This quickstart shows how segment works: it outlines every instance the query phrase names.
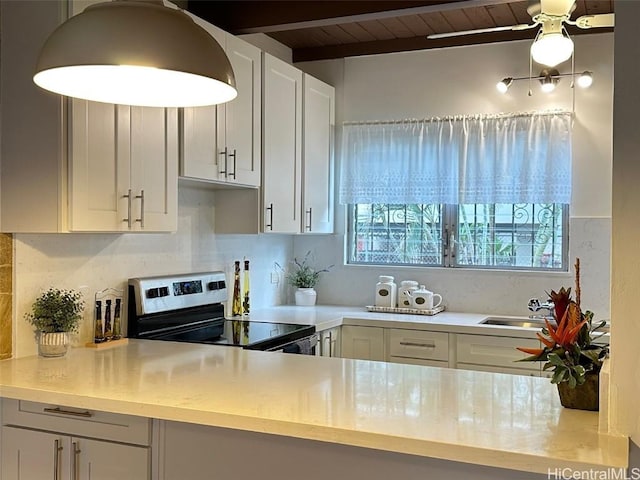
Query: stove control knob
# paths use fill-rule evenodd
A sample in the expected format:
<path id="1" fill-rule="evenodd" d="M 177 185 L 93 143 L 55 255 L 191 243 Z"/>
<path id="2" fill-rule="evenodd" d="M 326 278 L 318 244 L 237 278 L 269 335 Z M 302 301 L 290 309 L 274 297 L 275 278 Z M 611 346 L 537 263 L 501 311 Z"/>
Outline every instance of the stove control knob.
<path id="1" fill-rule="evenodd" d="M 147 298 L 157 298 L 159 295 L 159 289 L 157 288 L 147 289 L 146 294 Z"/>
<path id="2" fill-rule="evenodd" d="M 209 290 L 218 290 L 226 288 L 226 285 L 224 280 L 220 281 L 216 281 L 210 282 L 206 285 Z"/>
<path id="3" fill-rule="evenodd" d="M 169 288 L 165 286 L 166 287 L 162 287 L 158 288 L 158 296 L 160 297 L 164 297 L 169 296 Z"/>

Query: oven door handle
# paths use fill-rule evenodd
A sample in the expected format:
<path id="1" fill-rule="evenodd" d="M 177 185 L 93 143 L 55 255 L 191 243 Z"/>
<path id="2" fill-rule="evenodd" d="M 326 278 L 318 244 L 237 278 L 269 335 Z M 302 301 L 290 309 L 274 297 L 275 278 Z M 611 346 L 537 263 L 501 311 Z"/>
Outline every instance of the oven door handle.
<path id="1" fill-rule="evenodd" d="M 270 352 L 282 352 L 284 349 L 286 347 L 297 344 L 305 340 L 309 340 L 310 344 L 310 349 L 313 349 L 317 344 L 319 338 L 317 332 L 307 337 L 304 337 L 300 339 L 289 342 L 285 344 L 274 347 L 266 350 Z"/>

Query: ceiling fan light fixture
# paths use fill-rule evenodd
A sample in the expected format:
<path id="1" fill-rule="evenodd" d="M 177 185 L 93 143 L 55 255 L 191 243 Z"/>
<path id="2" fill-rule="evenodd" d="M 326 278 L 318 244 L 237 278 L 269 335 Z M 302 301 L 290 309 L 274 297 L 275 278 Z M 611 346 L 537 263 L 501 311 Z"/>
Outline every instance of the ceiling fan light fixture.
<path id="1" fill-rule="evenodd" d="M 531 47 L 531 56 L 536 63 L 550 67 L 554 67 L 570 58 L 573 53 L 574 44 L 572 40 L 561 32 L 555 33 L 542 33 L 534 42 Z"/>
<path id="2" fill-rule="evenodd" d="M 593 76 L 592 72 L 588 71 L 585 71 L 579 75 L 576 81 L 577 85 L 582 88 L 588 88 L 592 85 L 593 81 Z"/>
<path id="3" fill-rule="evenodd" d="M 496 84 L 496 88 L 501 94 L 505 94 L 506 93 L 513 82 L 513 78 L 509 77 L 506 77 Z"/>
<path id="4" fill-rule="evenodd" d="M 164 6 L 161 1 L 119 0 L 89 6 L 81 13 L 70 18 L 53 32 L 43 46 L 37 63 L 34 81 L 40 87 L 62 95 L 100 102 L 153 107 L 184 107 L 212 105 L 229 101 L 237 96 L 234 73 L 224 50 L 210 35 L 182 11 Z"/>

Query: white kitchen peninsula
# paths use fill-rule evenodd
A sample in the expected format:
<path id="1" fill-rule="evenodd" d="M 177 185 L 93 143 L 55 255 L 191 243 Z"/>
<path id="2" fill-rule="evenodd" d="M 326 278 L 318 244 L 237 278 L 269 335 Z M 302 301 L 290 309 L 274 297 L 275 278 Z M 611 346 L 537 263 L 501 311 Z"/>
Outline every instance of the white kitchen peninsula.
<path id="1" fill-rule="evenodd" d="M 340 477 L 340 472 L 369 472 L 367 478 L 388 478 L 392 471 L 399 478 L 462 478 L 473 472 L 474 478 L 547 478 L 548 469 L 604 470 L 628 465 L 628 439 L 598 434 L 598 413 L 562 409 L 555 388 L 547 379 L 378 362 L 249 351 L 228 347 L 153 341 L 131 340 L 129 345 L 102 350 L 75 348 L 65 357 L 51 360 L 34 356 L 0 362 L 0 396 L 68 407 L 153 418 L 155 430 L 154 478 L 175 478 L 172 473 L 197 457 L 203 467 L 217 469 L 220 478 L 266 478 L 283 478 L 283 468 L 306 469 L 304 478 Z M 211 469 L 200 474 L 183 478 L 213 478 Z"/>

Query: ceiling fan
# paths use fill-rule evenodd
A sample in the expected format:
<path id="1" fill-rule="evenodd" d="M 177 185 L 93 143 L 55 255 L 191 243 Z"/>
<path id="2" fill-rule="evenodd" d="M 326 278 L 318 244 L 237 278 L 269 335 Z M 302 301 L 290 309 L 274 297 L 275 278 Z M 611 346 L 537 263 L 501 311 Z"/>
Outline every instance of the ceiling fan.
<path id="1" fill-rule="evenodd" d="M 583 15 L 574 20 L 569 19 L 576 6 L 576 0 L 530 0 L 527 11 L 532 18 L 532 24 L 521 24 L 434 34 L 428 36 L 429 39 L 445 38 L 464 35 L 504 31 L 514 31 L 525 30 L 540 27 L 531 48 L 531 53 L 533 60 L 540 64 L 553 67 L 569 59 L 573 52 L 573 43 L 565 29 L 565 24 L 574 25 L 582 29 L 614 26 L 614 14 Z"/>

